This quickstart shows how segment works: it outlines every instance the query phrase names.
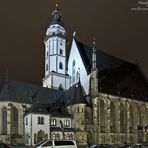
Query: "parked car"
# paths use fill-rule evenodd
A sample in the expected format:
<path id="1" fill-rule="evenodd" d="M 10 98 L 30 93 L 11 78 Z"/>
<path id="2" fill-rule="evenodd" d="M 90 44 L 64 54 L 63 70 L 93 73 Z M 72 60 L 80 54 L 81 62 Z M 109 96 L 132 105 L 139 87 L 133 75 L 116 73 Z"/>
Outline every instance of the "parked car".
<path id="1" fill-rule="evenodd" d="M 4 143 L 0 143 L 0 148 L 10 148 L 8 145 Z"/>
<path id="2" fill-rule="evenodd" d="M 43 147 L 50 148 L 77 148 L 77 146 L 76 141 L 72 140 L 47 140 L 42 142 L 41 142 L 34 147 L 37 148 L 45 148 Z"/>

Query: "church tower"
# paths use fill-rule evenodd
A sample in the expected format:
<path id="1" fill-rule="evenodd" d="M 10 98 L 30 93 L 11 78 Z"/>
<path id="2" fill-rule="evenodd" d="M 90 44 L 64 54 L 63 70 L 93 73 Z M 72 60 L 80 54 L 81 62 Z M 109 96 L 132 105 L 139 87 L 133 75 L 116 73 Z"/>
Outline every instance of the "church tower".
<path id="1" fill-rule="evenodd" d="M 43 79 L 43 86 L 46 87 L 56 89 L 60 89 L 64 90 L 69 88 L 69 78 L 67 74 L 66 73 L 66 66 L 67 68 L 66 59 L 66 33 L 63 22 L 61 20 L 61 14 L 58 8 L 57 9 L 58 5 L 56 5 L 56 9 L 53 11 L 52 16 L 52 20 L 46 32 L 46 36 L 44 41 L 45 45 L 45 76 Z"/>

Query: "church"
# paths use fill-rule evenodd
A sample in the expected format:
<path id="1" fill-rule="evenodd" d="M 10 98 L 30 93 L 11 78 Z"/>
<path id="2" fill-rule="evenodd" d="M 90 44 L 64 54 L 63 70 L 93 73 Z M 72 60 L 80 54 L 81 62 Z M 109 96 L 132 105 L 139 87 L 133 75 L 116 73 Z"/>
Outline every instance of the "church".
<path id="1" fill-rule="evenodd" d="M 101 144 L 122 145 L 126 142 L 127 143 L 148 142 L 148 82 L 138 65 L 132 63 L 104 52 L 96 47 L 95 38 L 90 46 L 79 41 L 75 32 L 74 32 L 69 56 L 67 58 L 66 39 L 66 33 L 65 26 L 61 19 L 61 13 L 57 6 L 56 7 L 52 14 L 53 17 L 47 29 L 44 41 L 45 47 L 45 75 L 43 79 L 43 86 L 40 86 L 19 81 L 6 79 L 4 84 L 0 93 L 0 141 L 14 145 L 23 144 L 32 146 L 41 141 L 47 139 L 63 139 L 76 140 L 79 146 L 88 146 L 94 144 Z"/>

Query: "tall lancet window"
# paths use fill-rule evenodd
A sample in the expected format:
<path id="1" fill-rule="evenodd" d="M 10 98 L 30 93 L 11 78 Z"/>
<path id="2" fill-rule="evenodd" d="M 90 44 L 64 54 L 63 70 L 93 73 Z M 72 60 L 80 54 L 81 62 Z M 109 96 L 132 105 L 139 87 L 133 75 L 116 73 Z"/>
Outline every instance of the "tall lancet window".
<path id="1" fill-rule="evenodd" d="M 7 109 L 8 108 L 4 107 L 2 109 L 2 134 L 7 134 Z"/>
<path id="2" fill-rule="evenodd" d="M 72 67 L 72 84 L 76 83 L 75 82 L 75 60 L 73 60 Z"/>
<path id="3" fill-rule="evenodd" d="M 15 107 L 13 107 L 12 112 L 12 130 L 13 134 L 18 134 L 18 109 Z"/>

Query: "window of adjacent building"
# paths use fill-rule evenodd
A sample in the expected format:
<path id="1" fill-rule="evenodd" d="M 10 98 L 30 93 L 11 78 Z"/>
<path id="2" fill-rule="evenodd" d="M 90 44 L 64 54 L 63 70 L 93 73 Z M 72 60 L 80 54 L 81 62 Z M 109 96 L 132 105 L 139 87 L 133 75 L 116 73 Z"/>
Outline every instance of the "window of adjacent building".
<path id="1" fill-rule="evenodd" d="M 66 127 L 70 127 L 70 121 L 68 120 L 64 120 L 64 126 Z"/>
<path id="2" fill-rule="evenodd" d="M 38 124 L 42 124 L 43 126 L 44 122 L 44 117 L 38 117 Z"/>
<path id="3" fill-rule="evenodd" d="M 2 134 L 7 134 L 7 109 L 8 108 L 4 107 L 2 109 Z"/>
<path id="4" fill-rule="evenodd" d="M 52 126 L 56 126 L 57 122 L 56 119 L 51 119 L 50 122 L 51 127 Z"/>
<path id="5" fill-rule="evenodd" d="M 59 64 L 59 69 L 63 70 L 61 69 L 63 69 L 63 65 L 61 61 Z"/>
<path id="6" fill-rule="evenodd" d="M 63 55 L 63 50 L 61 48 L 59 52 L 60 52 L 60 55 Z"/>

